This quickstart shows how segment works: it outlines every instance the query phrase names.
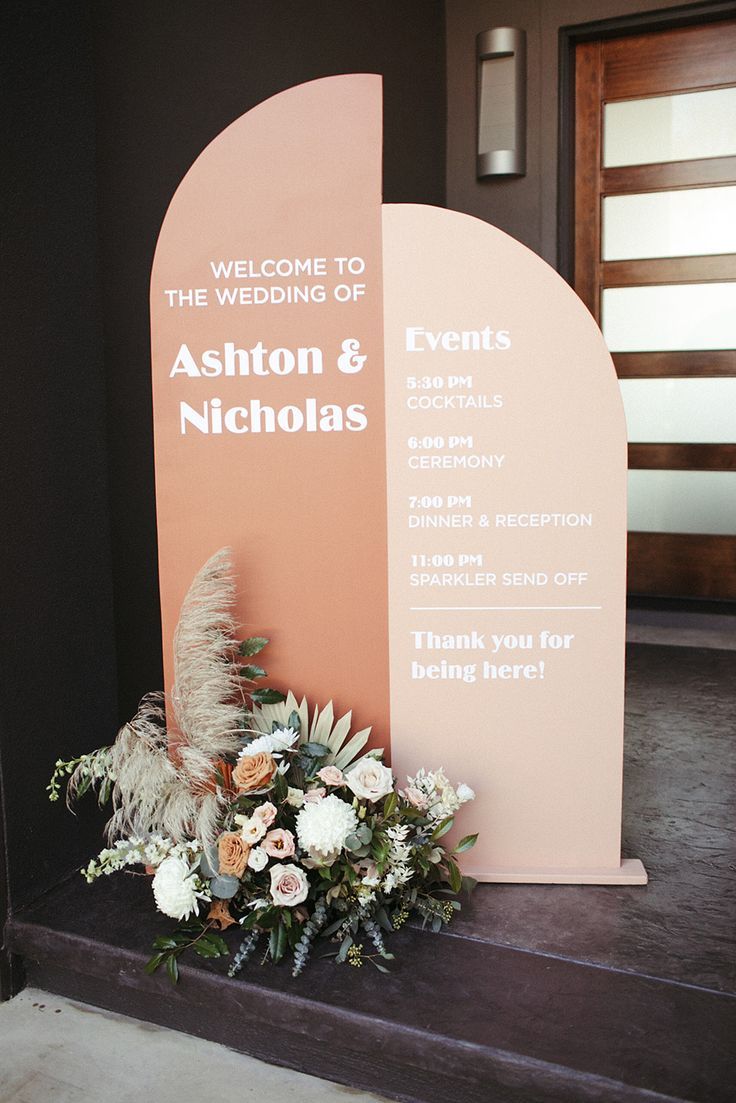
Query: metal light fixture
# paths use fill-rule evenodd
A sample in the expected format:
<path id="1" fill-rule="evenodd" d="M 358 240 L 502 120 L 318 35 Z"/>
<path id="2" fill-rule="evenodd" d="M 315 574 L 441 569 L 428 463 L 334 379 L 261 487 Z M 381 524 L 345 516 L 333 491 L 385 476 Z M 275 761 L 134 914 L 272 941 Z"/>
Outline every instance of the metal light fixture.
<path id="1" fill-rule="evenodd" d="M 526 170 L 526 31 L 509 27 L 498 27 L 479 34 L 476 41 L 477 69 L 477 178 L 504 175 L 522 176 Z"/>

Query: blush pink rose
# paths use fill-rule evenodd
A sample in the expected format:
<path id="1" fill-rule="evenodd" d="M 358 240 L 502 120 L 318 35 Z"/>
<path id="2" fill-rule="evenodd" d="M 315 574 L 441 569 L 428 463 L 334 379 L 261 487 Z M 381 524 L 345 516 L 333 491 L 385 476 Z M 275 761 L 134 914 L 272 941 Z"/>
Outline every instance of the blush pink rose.
<path id="1" fill-rule="evenodd" d="M 270 802 L 266 802 L 254 810 L 253 817 L 261 822 L 265 828 L 269 828 L 273 823 L 277 815 L 277 808 Z"/>
<path id="2" fill-rule="evenodd" d="M 304 795 L 304 801 L 308 803 L 317 803 L 325 797 L 326 789 L 323 787 L 318 788 L 307 791 Z"/>
<path id="3" fill-rule="evenodd" d="M 267 833 L 261 844 L 261 848 L 271 857 L 289 857 L 295 854 L 295 842 L 293 834 L 289 830 L 283 829 L 274 829 Z"/>
<path id="4" fill-rule="evenodd" d="M 271 881 L 270 892 L 271 898 L 277 906 L 287 906 L 291 907 L 301 903 L 306 899 L 309 888 L 308 880 L 304 871 L 294 863 L 284 864 L 279 863 L 271 867 L 270 874 Z"/>
<path id="5" fill-rule="evenodd" d="M 327 786 L 336 787 L 343 785 L 345 780 L 342 771 L 334 765 L 322 767 L 322 769 L 316 774 Z"/>
<path id="6" fill-rule="evenodd" d="M 403 794 L 406 800 L 419 810 L 424 812 L 428 807 L 428 800 L 426 796 L 422 791 L 415 787 L 408 787 Z"/>

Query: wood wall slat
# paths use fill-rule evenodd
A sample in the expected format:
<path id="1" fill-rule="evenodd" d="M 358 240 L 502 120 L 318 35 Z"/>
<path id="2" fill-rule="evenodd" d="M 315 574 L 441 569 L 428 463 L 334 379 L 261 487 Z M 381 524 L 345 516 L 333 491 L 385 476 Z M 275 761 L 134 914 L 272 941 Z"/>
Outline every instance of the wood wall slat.
<path id="1" fill-rule="evenodd" d="M 657 33 L 657 49 L 652 51 L 652 37 L 648 35 L 626 37 L 608 40 L 604 44 L 603 56 L 605 96 L 607 100 L 657 95 L 727 85 L 736 82 L 736 22 L 729 21 L 710 25 L 675 29 Z"/>
<path id="2" fill-rule="evenodd" d="M 630 469 L 700 470 L 711 471 L 736 471 L 736 444 L 633 443 L 628 445 L 628 465 Z"/>
<path id="3" fill-rule="evenodd" d="M 601 155 L 600 150 L 601 42 L 592 42 L 579 45 L 576 50 L 575 201 L 575 232 L 574 255 L 575 290 L 595 318 L 599 318 L 599 293 L 596 261 L 600 236 L 600 205 L 599 200 Z"/>
<path id="4" fill-rule="evenodd" d="M 736 537 L 712 535 L 630 532 L 628 539 L 628 592 L 634 594 L 711 598 L 722 600 L 736 600 Z"/>
<path id="5" fill-rule="evenodd" d="M 727 377 L 736 376 L 736 350 L 716 350 L 709 351 L 633 352 L 611 354 L 619 378 L 708 377 Z"/>
<path id="6" fill-rule="evenodd" d="M 694 160 L 603 169 L 601 178 L 603 195 L 611 195 L 670 189 L 736 183 L 736 156 Z"/>
<path id="7" fill-rule="evenodd" d="M 599 272 L 600 285 L 604 287 L 689 283 L 736 280 L 736 254 L 723 254 L 711 256 L 696 256 L 608 261 L 601 262 Z"/>

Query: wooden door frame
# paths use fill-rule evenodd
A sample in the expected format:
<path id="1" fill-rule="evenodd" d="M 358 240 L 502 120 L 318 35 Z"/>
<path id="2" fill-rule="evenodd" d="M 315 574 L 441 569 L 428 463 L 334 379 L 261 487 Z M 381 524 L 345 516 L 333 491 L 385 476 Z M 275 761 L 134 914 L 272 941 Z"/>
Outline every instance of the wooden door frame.
<path id="1" fill-rule="evenodd" d="M 636 190 L 627 178 L 625 188 L 616 168 L 610 181 L 599 181 L 599 155 L 591 145 L 581 162 L 576 161 L 584 128 L 586 111 L 592 110 L 592 102 L 586 107 L 576 89 L 576 70 L 584 81 L 587 63 L 593 64 L 593 55 L 580 57 L 578 47 L 625 52 L 625 39 L 660 33 L 677 38 L 680 32 L 707 31 L 712 39 L 718 23 L 736 20 L 736 0 L 709 1 L 559 28 L 558 271 L 577 292 L 596 316 L 600 272 L 589 287 L 587 263 L 576 273 L 576 256 L 585 258 L 592 242 L 580 234 L 586 224 L 575 219 L 576 192 L 585 187 L 594 160 L 596 164 L 596 196 L 605 182 L 605 190 Z M 666 560 L 684 596 L 727 599 L 736 585 L 733 557 L 734 537 L 727 536 L 633 532 L 629 534 L 629 583 L 634 593 L 671 593 L 659 565 Z M 736 448 L 726 445 L 708 449 L 698 445 L 662 446 L 648 443 L 629 445 L 630 467 L 693 470 L 733 470 L 736 463 Z M 676 364 L 677 353 L 617 354 L 614 358 L 619 376 L 692 375 L 699 354 L 686 351 Z M 709 353 L 702 370 L 705 376 L 734 375 L 734 351 Z M 648 266 L 648 272 L 637 271 L 638 282 L 649 282 L 672 262 L 662 260 L 638 262 L 639 267 Z M 711 278 L 712 258 L 699 258 L 698 279 Z M 711 593 L 713 580 L 724 576 L 728 575 L 723 592 Z M 577 124 L 583 127 L 576 137 L 576 112 L 583 111 Z M 598 68 L 588 74 L 591 80 L 601 77 Z M 734 158 L 729 158 L 729 169 L 732 182 Z M 598 134 L 599 118 L 593 121 Z M 697 564 L 706 563 L 705 573 Z M 597 267 L 614 268 L 615 263 Z M 705 275 L 700 269 L 710 265 Z M 696 181 L 702 183 L 702 171 Z"/>
<path id="2" fill-rule="evenodd" d="M 707 0 L 701 2 L 678 7 L 638 13 L 575 25 L 560 27 L 559 35 L 558 164 L 557 235 L 557 266 L 559 274 L 574 287 L 575 175 L 575 50 L 578 43 L 616 38 L 715 22 L 736 18 L 736 0 Z"/>

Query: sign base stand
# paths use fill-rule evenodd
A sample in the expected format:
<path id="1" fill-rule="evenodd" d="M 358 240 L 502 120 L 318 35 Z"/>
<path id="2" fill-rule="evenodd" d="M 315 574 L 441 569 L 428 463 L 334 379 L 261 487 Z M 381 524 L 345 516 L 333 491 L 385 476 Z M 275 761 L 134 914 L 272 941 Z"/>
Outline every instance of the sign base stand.
<path id="1" fill-rule="evenodd" d="M 502 869 L 479 871 L 464 867 L 462 872 L 482 882 L 493 883 L 536 884 L 588 884 L 611 885 L 646 885 L 649 877 L 640 859 L 633 858 L 622 859 L 620 866 L 614 868 L 562 869 L 549 867 L 545 869 Z"/>

